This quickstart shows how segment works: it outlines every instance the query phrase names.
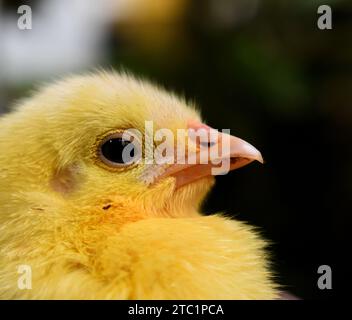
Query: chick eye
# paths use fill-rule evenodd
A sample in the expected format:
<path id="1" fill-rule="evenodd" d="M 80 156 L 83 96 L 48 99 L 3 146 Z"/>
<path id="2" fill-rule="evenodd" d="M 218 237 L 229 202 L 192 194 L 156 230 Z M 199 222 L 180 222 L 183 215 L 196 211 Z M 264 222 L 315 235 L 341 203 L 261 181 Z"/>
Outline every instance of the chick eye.
<path id="1" fill-rule="evenodd" d="M 133 139 L 134 138 L 126 138 L 119 134 L 116 134 L 111 136 L 104 140 L 100 147 L 100 157 L 103 162 L 108 165 L 113 167 L 126 166 L 136 162 L 139 158 L 140 152 L 139 154 L 138 147 Z"/>
<path id="2" fill-rule="evenodd" d="M 123 158 L 123 152 L 124 148 L 130 144 L 132 143 L 130 141 L 126 141 L 121 138 L 113 138 L 115 139 L 110 139 L 103 144 L 102 149 L 102 155 L 108 160 L 114 163 L 118 163 L 121 164 L 125 163 L 124 159 Z M 132 158 L 134 155 L 134 151 L 132 148 L 131 153 Z"/>

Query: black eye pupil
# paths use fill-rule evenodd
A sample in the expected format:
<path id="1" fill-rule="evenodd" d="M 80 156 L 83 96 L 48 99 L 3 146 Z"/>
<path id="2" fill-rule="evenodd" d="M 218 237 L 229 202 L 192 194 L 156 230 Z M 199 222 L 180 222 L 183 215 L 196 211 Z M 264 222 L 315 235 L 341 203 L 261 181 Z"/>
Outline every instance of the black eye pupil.
<path id="1" fill-rule="evenodd" d="M 123 158 L 123 151 L 125 147 L 131 143 L 131 141 L 125 140 L 121 138 L 114 138 L 108 140 L 103 144 L 101 148 L 102 154 L 106 159 L 114 163 L 124 164 L 125 162 Z M 134 149 L 133 147 L 129 153 L 129 157 L 134 157 Z"/>

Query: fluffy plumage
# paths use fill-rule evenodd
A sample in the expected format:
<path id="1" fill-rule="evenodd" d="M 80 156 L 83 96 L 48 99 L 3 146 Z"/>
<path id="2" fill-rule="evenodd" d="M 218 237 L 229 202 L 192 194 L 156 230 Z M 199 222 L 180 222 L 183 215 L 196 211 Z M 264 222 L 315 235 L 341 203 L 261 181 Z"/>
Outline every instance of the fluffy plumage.
<path id="1" fill-rule="evenodd" d="M 117 170 L 110 170 L 100 163 L 96 156 L 97 145 L 105 134 L 123 128 L 136 128 L 143 132 L 145 120 L 152 120 L 156 128 L 167 128 L 174 130 L 185 128 L 190 120 L 201 121 L 198 112 L 183 100 L 148 83 L 139 81 L 129 76 L 110 73 L 101 73 L 92 75 L 73 77 L 42 89 L 32 97 L 19 103 L 14 111 L 0 118 L 0 297 L 4 299 L 22 298 L 41 299 L 272 299 L 278 295 L 267 261 L 266 243 L 252 228 L 241 222 L 231 220 L 220 214 L 206 217 L 199 213 L 199 205 L 213 184 L 213 177 L 207 177 L 175 190 L 175 180 L 172 176 L 152 185 L 141 178 L 151 170 L 144 164 Z M 32 269 L 32 290 L 19 290 L 17 265 L 29 264 Z"/>

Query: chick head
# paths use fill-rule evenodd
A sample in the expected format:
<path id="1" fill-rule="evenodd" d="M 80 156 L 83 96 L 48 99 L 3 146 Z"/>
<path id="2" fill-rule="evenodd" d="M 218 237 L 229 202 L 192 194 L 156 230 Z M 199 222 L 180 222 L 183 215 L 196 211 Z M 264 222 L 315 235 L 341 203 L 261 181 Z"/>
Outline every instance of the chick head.
<path id="1" fill-rule="evenodd" d="M 190 129 L 203 129 L 208 132 L 212 129 L 202 124 L 201 118 L 195 106 L 147 82 L 140 81 L 126 74 L 102 73 L 69 78 L 42 89 L 37 94 L 21 103 L 16 110 L 2 119 L 2 142 L 7 151 L 2 157 L 5 164 L 5 180 L 13 182 L 6 184 L 8 191 L 14 190 L 33 191 L 54 195 L 79 212 L 89 212 L 98 216 L 105 214 L 124 222 L 159 216 L 172 217 L 197 215 L 199 205 L 213 184 L 214 176 L 209 172 L 213 165 L 200 164 L 198 159 L 194 164 L 157 163 L 158 154 L 154 151 L 164 140 L 154 134 L 159 130 L 167 129 L 174 137 L 178 137 L 178 130 L 184 129 L 187 138 Z M 261 161 L 260 153 L 252 146 L 237 138 L 228 135 L 231 149 L 228 155 L 231 159 L 230 170 L 242 166 L 256 159 Z M 185 153 L 187 158 L 190 153 L 198 154 L 202 144 L 196 139 L 190 147 L 190 141 L 184 138 L 182 146 L 189 147 Z M 126 146 L 134 146 L 129 152 L 129 162 L 122 159 L 122 153 Z M 210 146 L 216 149 L 224 134 L 218 140 L 207 144 L 206 149 Z M 175 152 L 179 152 L 173 139 L 166 141 Z"/>

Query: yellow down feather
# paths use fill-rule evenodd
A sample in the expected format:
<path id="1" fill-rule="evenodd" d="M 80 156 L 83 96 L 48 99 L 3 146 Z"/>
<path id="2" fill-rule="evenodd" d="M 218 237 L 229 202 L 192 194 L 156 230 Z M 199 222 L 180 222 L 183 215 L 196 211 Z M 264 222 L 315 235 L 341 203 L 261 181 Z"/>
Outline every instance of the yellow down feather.
<path id="1" fill-rule="evenodd" d="M 220 214 L 205 217 L 199 213 L 199 206 L 213 184 L 213 178 L 205 178 L 176 190 L 174 178 L 170 177 L 149 187 L 138 178 L 145 168 L 143 163 L 128 169 L 108 170 L 96 158 L 96 145 L 104 134 L 122 128 L 136 128 L 143 132 L 145 120 L 152 120 L 156 128 L 182 129 L 190 119 L 201 120 L 198 112 L 183 100 L 163 90 L 125 74 L 99 72 L 95 74 L 73 77 L 43 88 L 31 97 L 20 102 L 14 110 L 0 118 L 0 298 L 5 299 L 272 299 L 277 297 L 277 287 L 273 281 L 265 249 L 266 243 L 252 228 L 241 222 L 230 219 Z M 19 265 L 29 265 L 32 271 L 32 289 L 19 289 Z"/>

